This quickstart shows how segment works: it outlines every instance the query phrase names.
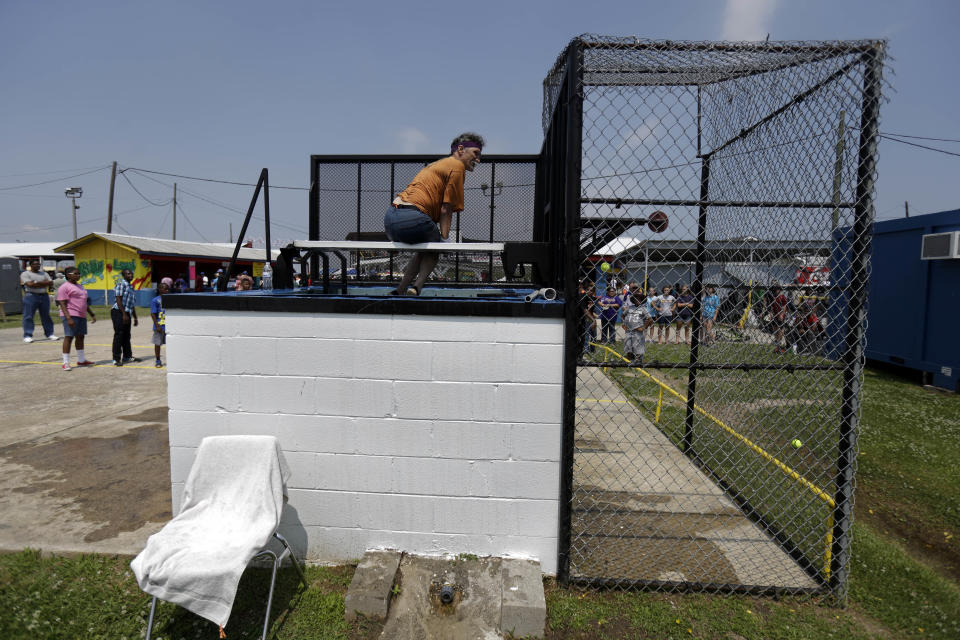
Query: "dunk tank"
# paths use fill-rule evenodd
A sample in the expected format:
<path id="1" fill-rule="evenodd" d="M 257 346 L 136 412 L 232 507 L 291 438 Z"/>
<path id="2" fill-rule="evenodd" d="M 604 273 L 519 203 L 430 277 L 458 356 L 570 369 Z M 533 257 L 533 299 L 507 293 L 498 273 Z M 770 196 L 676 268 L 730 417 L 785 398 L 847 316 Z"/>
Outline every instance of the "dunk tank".
<path id="1" fill-rule="evenodd" d="M 167 296 L 169 420 L 174 511 L 199 441 L 210 434 L 277 435 L 292 472 L 280 531 L 309 562 L 348 561 L 375 547 L 422 553 L 532 557 L 565 584 L 694 591 L 824 594 L 843 600 L 847 588 L 878 126 L 885 47 L 882 41 L 721 43 L 582 36 L 570 42 L 544 80 L 543 143 L 538 155 L 488 155 L 466 181 L 466 210 L 454 218 L 451 244 L 415 247 L 441 253 L 440 263 L 420 296 L 390 296 L 412 248 L 388 243 L 382 232 L 383 211 L 421 167 L 440 156 L 311 156 L 308 237 L 281 249 L 271 290 Z M 642 360 L 625 354 L 621 308 L 594 295 L 632 283 L 657 293 Z M 820 264 L 831 278 L 800 282 L 780 276 Z M 261 196 L 270 225 L 265 170 L 246 219 Z"/>

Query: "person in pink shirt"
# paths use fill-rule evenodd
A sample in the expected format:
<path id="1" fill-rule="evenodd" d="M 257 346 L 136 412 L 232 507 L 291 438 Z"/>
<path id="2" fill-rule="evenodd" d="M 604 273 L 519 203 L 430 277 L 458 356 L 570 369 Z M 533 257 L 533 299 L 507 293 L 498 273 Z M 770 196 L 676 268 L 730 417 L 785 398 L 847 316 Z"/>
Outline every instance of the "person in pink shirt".
<path id="1" fill-rule="evenodd" d="M 61 368 L 65 371 L 71 370 L 69 359 L 70 348 L 74 337 L 76 338 L 77 366 L 87 366 L 95 364 L 86 359 L 84 352 L 84 337 L 87 332 L 86 316 L 89 314 L 92 323 L 96 323 L 96 316 L 88 305 L 88 296 L 83 286 L 79 284 L 80 272 L 76 267 L 71 266 L 64 269 L 64 275 L 67 281 L 57 289 L 56 301 L 59 307 L 65 333 L 62 349 L 63 363 Z"/>

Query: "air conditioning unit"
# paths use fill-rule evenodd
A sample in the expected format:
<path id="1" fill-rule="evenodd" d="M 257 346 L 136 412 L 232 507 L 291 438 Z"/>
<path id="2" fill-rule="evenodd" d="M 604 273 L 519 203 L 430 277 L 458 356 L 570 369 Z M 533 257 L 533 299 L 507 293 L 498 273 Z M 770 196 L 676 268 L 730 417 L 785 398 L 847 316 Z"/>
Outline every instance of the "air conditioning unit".
<path id="1" fill-rule="evenodd" d="M 960 231 L 951 231 L 942 233 L 926 234 L 922 236 L 921 260 L 956 259 L 960 259 Z"/>

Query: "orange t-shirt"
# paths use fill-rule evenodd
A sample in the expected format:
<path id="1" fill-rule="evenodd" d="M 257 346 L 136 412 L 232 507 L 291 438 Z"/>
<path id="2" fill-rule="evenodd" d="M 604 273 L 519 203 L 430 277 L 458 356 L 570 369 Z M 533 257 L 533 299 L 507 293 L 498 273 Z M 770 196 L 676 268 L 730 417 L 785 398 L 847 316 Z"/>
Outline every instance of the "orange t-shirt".
<path id="1" fill-rule="evenodd" d="M 430 164 L 418 172 L 410 184 L 398 196 L 405 201 L 415 205 L 435 222 L 439 223 L 442 204 L 449 204 L 453 211 L 464 211 L 464 188 L 465 168 L 463 163 L 452 156 L 448 156 Z"/>

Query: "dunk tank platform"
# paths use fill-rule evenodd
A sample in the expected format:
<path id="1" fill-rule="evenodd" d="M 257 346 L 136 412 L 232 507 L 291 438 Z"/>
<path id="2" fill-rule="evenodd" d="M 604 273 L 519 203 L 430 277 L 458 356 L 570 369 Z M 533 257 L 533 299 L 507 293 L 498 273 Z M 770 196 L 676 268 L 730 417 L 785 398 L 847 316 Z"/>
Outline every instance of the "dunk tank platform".
<path id="1" fill-rule="evenodd" d="M 669 590 L 829 595 L 842 602 L 847 592 L 865 329 L 865 311 L 885 41 L 693 43 L 582 35 L 569 43 L 544 81 L 543 147 L 535 156 L 486 156 L 466 182 L 466 211 L 453 219 L 455 243 L 418 248 L 442 252 L 437 270 L 420 297 L 391 296 L 409 248 L 382 242 L 382 220 L 386 205 L 433 156 L 311 156 L 308 239 L 284 247 L 274 276 L 276 291 L 167 295 L 169 417 L 174 511 L 200 439 L 208 435 L 251 433 L 277 435 L 292 470 L 280 531 L 309 562 L 344 562 L 385 547 L 422 555 L 465 554 L 534 558 L 563 584 Z M 690 343 L 649 344 L 642 368 L 625 362 L 619 337 L 591 352 L 586 310 L 613 279 L 650 286 L 689 285 Z M 823 263 L 831 282 L 783 285 L 803 310 L 787 333 L 796 350 L 775 348 L 778 333 L 759 326 L 736 340 L 706 339 L 703 296 L 713 284 L 720 298 L 716 322 L 730 335 L 762 291 L 741 273 L 778 273 L 803 256 Z M 289 289 L 296 270 L 313 285 Z M 267 181 L 264 169 L 247 216 Z M 670 276 L 682 264 L 683 281 Z M 268 197 L 264 199 L 269 247 Z"/>

